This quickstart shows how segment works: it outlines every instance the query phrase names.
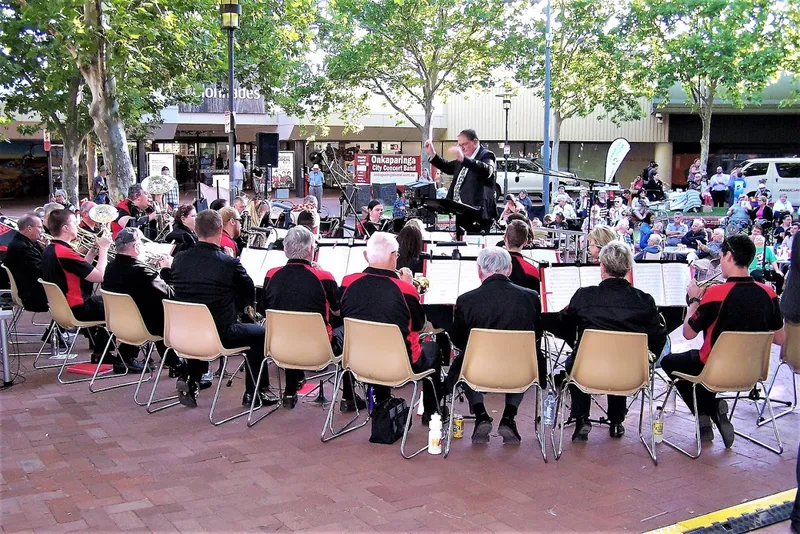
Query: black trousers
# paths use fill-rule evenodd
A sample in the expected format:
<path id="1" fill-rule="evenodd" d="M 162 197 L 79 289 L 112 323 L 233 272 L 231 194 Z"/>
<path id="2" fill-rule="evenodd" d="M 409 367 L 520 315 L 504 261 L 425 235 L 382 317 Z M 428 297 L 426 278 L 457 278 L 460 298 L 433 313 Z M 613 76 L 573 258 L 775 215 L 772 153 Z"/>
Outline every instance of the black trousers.
<path id="1" fill-rule="evenodd" d="M 288 369 L 285 371 L 286 381 L 284 395 L 290 396 L 296 394 L 299 384 L 305 377 L 305 372 L 301 370 Z M 350 400 L 354 400 L 353 375 L 349 372 L 345 372 L 342 378 L 343 399 Z M 343 345 L 343 327 L 338 327 L 333 332 L 333 337 L 331 341 L 333 352 L 337 356 L 341 354 Z"/>
<path id="2" fill-rule="evenodd" d="M 581 391 L 576 385 L 570 385 L 571 403 L 571 409 L 570 418 L 583 419 L 590 417 L 591 399 L 591 395 Z M 610 424 L 623 424 L 627 412 L 627 400 L 626 396 L 607 395 L 607 411 L 608 419 Z M 571 372 L 574 362 L 574 357 L 570 357 L 565 364 L 566 372 Z"/>
<path id="3" fill-rule="evenodd" d="M 105 320 L 104 305 L 101 296 L 92 296 L 81 305 L 72 307 L 71 309 L 76 319 L 80 321 L 96 321 Z M 101 327 L 91 327 L 82 330 L 89 341 L 90 348 L 94 354 L 100 354 L 104 350 L 109 337 L 107 331 Z"/>
<path id="4" fill-rule="evenodd" d="M 463 364 L 463 352 L 457 355 L 452 361 L 445 380 L 445 394 L 451 394 L 454 386 L 460 375 Z M 537 350 L 537 360 L 539 376 L 539 383 L 543 389 L 547 384 L 547 360 L 543 353 Z M 502 361 L 497 361 L 498 365 L 502 365 Z"/>
<path id="5" fill-rule="evenodd" d="M 728 189 L 720 191 L 711 191 L 712 198 L 714 207 L 725 207 L 727 202 L 728 196 Z"/>
<path id="6" fill-rule="evenodd" d="M 791 520 L 791 528 L 793 528 L 795 532 L 800 532 L 800 491 L 798 491 L 795 500 L 794 504 L 793 509 L 790 516 Z M 796 469 L 796 477 L 799 488 L 800 486 L 800 447 L 798 453 L 798 457 Z"/>
<path id="7" fill-rule="evenodd" d="M 697 350 L 693 350 L 683 353 L 672 353 L 665 356 L 661 362 L 661 367 L 672 380 L 676 377 L 672 374 L 676 371 L 691 375 L 698 375 L 702 372 L 704 365 Z M 698 414 L 711 416 L 715 412 L 716 404 L 716 393 L 712 392 L 701 386 L 696 387 Z M 692 384 L 682 380 L 675 385 L 677 390 L 692 413 L 696 413 L 692 395 Z"/>
<path id="8" fill-rule="evenodd" d="M 430 376 L 434 383 L 433 386 L 427 378 L 422 381 L 423 385 L 423 401 L 424 411 L 427 415 L 438 411 L 437 400 L 442 398 L 441 367 L 441 359 L 439 355 L 439 348 L 435 342 L 423 342 L 421 345 L 422 352 L 419 359 L 416 363 L 411 363 L 412 370 L 416 373 L 420 373 L 432 369 L 436 371 Z M 373 387 L 375 398 L 375 403 L 377 404 L 391 397 L 391 388 L 388 387 L 375 385 Z"/>
<path id="9" fill-rule="evenodd" d="M 253 324 L 234 323 L 220 333 L 220 338 L 224 347 L 231 348 L 242 346 L 247 346 L 251 348 L 245 351 L 246 358 L 253 373 L 257 373 L 264 358 L 264 345 L 265 331 L 263 327 Z M 187 362 L 188 380 L 199 383 L 203 374 L 208 371 L 208 362 L 190 359 Z M 245 393 L 252 394 L 255 390 L 255 376 L 251 375 L 250 371 L 245 365 Z M 269 385 L 269 378 L 266 374 L 262 381 L 261 390 L 266 389 Z M 220 380 L 225 379 L 220 376 Z"/>

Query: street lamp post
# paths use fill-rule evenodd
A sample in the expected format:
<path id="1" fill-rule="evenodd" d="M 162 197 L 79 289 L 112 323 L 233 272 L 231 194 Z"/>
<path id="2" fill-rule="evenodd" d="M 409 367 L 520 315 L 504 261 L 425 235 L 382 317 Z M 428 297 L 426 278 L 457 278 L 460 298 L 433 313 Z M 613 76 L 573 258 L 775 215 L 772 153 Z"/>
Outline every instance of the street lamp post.
<path id="1" fill-rule="evenodd" d="M 233 179 L 234 164 L 236 155 L 236 138 L 235 134 L 234 91 L 234 32 L 239 26 L 239 20 L 241 13 L 241 6 L 238 0 L 220 0 L 221 28 L 227 31 L 228 61 L 228 110 L 230 114 L 229 143 L 228 153 L 229 181 L 229 200 L 232 206 L 235 195 Z"/>
<path id="2" fill-rule="evenodd" d="M 505 136 L 503 148 L 504 156 L 504 183 L 503 192 L 504 198 L 508 193 L 508 157 L 510 154 L 509 135 L 508 131 L 509 123 L 509 115 L 511 104 L 511 98 L 513 95 L 507 86 L 504 92 L 496 95 L 499 98 L 503 98 L 502 102 L 505 113 Z"/>

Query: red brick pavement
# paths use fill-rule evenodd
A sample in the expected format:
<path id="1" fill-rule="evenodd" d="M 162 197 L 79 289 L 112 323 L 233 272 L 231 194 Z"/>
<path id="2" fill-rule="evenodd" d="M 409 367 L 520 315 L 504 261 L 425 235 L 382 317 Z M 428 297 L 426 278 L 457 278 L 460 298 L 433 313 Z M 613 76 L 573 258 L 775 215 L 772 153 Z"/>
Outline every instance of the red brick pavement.
<path id="1" fill-rule="evenodd" d="M 567 444 L 561 461 L 542 462 L 532 430 L 533 403 L 528 399 L 522 404 L 519 427 L 524 439 L 521 447 L 504 447 L 496 435 L 488 446 L 472 446 L 468 439 L 456 440 L 450 458 L 425 454 L 409 461 L 402 459 L 396 446 L 369 444 L 367 428 L 323 445 L 318 439 L 325 413 L 317 406 L 301 403 L 293 411 L 281 410 L 249 430 L 242 419 L 214 428 L 207 420 L 211 394 L 204 391 L 195 410 L 179 406 L 150 416 L 132 403 L 132 388 L 89 395 L 86 384 L 57 385 L 54 370 L 34 371 L 31 358 L 23 358 L 25 382 L 0 393 L 0 523 L 4 532 L 89 530 L 105 532 L 123 530 L 170 532 L 294 530 L 335 531 L 585 531 L 645 531 L 793 487 L 800 413 L 779 420 L 786 452 L 780 457 L 738 439 L 732 450 L 725 450 L 719 438 L 694 462 L 664 446 L 659 447 L 660 466 L 653 466 L 635 433 L 636 409 L 628 415 L 628 434 L 620 441 L 610 439 L 604 428 L 595 428 L 586 444 Z M 688 444 L 694 428 L 684 413 L 667 418 L 665 432 Z M 223 388 L 220 411 L 231 414 L 241 398 L 242 382 L 238 379 L 232 388 Z M 752 430 L 754 411 L 746 404 L 737 414 L 737 427 Z M 428 436 L 416 420 L 408 445 L 420 444 Z M 502 411 L 500 396 L 488 396 L 489 408 Z M 771 439 L 766 427 L 758 435 Z M 173 386 L 165 379 L 164 392 Z M 786 392 L 788 379 L 779 386 Z"/>

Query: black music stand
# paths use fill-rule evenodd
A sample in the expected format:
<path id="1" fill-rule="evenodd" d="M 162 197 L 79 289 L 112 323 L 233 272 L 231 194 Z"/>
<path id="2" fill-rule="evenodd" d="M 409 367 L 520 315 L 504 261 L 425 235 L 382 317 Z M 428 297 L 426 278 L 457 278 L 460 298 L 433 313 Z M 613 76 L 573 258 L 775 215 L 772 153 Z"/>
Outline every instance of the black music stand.
<path id="1" fill-rule="evenodd" d="M 478 209 L 468 205 L 449 199 L 434 199 L 432 198 L 423 200 L 423 207 L 435 213 L 449 215 L 459 217 L 463 217 L 467 216 L 477 220 L 479 213 Z M 456 238 L 461 239 L 463 234 L 459 235 L 459 228 L 457 225 L 456 230 Z"/>

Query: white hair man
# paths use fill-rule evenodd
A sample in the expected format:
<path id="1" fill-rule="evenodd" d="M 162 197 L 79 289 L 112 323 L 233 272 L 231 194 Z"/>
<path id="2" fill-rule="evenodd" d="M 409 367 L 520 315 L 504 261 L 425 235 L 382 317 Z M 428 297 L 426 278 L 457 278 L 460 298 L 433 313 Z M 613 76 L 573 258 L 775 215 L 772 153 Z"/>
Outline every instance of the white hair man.
<path id="1" fill-rule="evenodd" d="M 646 247 L 640 250 L 640 252 L 634 257 L 635 261 L 640 261 L 644 259 L 646 254 L 660 255 L 662 251 L 661 245 L 662 241 L 662 236 L 653 232 L 648 238 Z"/>
<path id="2" fill-rule="evenodd" d="M 660 355 L 666 340 L 666 327 L 661 322 L 659 313 L 652 296 L 632 286 L 626 278 L 633 265 L 633 257 L 629 247 L 618 241 L 613 241 L 602 248 L 599 255 L 601 282 L 598 286 L 586 287 L 578 289 L 565 309 L 561 311 L 554 326 L 558 328 L 557 335 L 569 343 L 577 339 L 577 343 L 570 343 L 576 350 L 572 353 L 576 355 L 582 333 L 586 328 L 619 332 L 647 333 L 649 350 Z M 571 386 L 572 403 L 570 417 L 577 423 L 571 440 L 586 441 L 592 428 L 589 418 L 591 397 L 575 386 Z M 608 416 L 610 423 L 610 435 L 614 438 L 622 438 L 625 430 L 623 424 L 626 413 L 626 397 L 608 395 Z M 574 364 L 574 356 L 567 360 L 566 367 L 569 372 Z"/>
<path id="3" fill-rule="evenodd" d="M 498 247 L 489 247 L 480 251 L 477 262 L 478 275 L 481 280 L 481 286 L 460 296 L 457 300 L 454 312 L 454 321 L 449 333 L 453 345 L 462 350 L 466 349 L 471 330 L 475 328 L 502 330 L 533 331 L 539 340 L 542 334 L 540 297 L 537 292 L 514 284 L 509 278 L 512 271 L 512 257 L 506 250 Z M 465 392 L 475 415 L 475 424 L 472 436 L 473 443 L 488 443 L 492 425 L 492 419 L 485 408 L 482 394 L 464 386 Z M 504 444 L 519 444 L 521 440 L 514 420 L 524 394 L 506 394 L 504 411 L 497 431 L 503 438 Z M 452 390 L 460 373 L 463 360 L 463 353 L 453 361 L 448 376 L 448 389 Z M 547 364 L 541 352 L 537 350 L 540 383 L 544 386 L 547 373 Z M 496 358 L 498 367 L 503 367 L 503 351 L 497 351 Z"/>
<path id="4" fill-rule="evenodd" d="M 573 206 L 569 203 L 570 197 L 565 194 L 560 194 L 556 197 L 556 201 L 557 205 L 553 209 L 552 213 L 554 216 L 559 213 L 563 214 L 564 219 L 569 220 L 573 219 L 577 219 L 577 215 Z"/>
<path id="5" fill-rule="evenodd" d="M 689 231 L 682 237 L 681 242 L 688 247 L 697 250 L 700 244 L 706 245 L 707 239 L 707 235 L 704 226 L 703 220 L 698 218 L 693 220 Z"/>
<path id="6" fill-rule="evenodd" d="M 42 251 L 41 244 L 46 244 L 41 220 L 35 213 L 28 213 L 19 218 L 17 222 L 17 230 L 8 246 L 5 258 L 3 263 L 11 272 L 16 284 L 18 293 L 26 311 L 35 312 L 47 312 L 49 308 L 43 286 L 37 280 L 42 277 Z"/>
<path id="7" fill-rule="evenodd" d="M 364 254 L 369 266 L 364 272 L 348 275 L 343 279 L 341 289 L 341 308 L 343 317 L 397 325 L 403 336 L 412 368 L 416 372 L 432 369 L 437 369 L 432 378 L 437 389 L 427 380 L 423 381 L 424 401 L 423 424 L 427 424 L 432 414 L 439 410 L 437 401 L 440 397 L 440 370 L 441 364 L 436 343 L 430 342 L 419 343 L 419 334 L 426 322 L 425 313 L 419 300 L 419 296 L 412 282 L 411 272 L 404 268 L 399 277 L 395 270 L 399 245 L 394 235 L 377 231 L 368 240 Z M 376 400 L 380 402 L 390 397 L 390 388 L 375 387 Z"/>

